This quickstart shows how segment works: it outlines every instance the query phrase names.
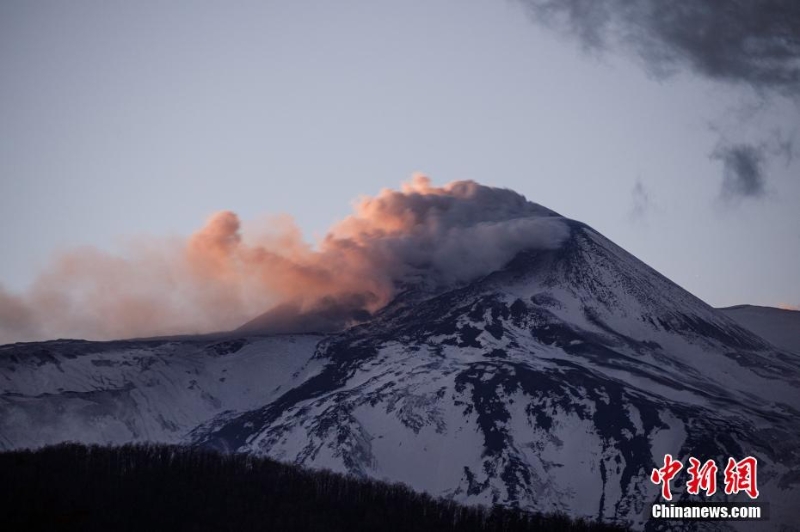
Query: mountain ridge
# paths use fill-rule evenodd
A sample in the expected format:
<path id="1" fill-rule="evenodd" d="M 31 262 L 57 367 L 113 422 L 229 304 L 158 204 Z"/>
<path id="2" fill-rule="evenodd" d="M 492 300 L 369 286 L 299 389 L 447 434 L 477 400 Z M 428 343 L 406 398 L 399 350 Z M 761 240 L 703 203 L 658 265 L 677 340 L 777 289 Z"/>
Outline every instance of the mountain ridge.
<path id="1" fill-rule="evenodd" d="M 149 346 L 116 344 L 71 358 L 63 346 L 16 346 L 0 347 L 18 360 L 0 366 L 3 377 L 0 445 L 6 448 L 77 434 L 96 442 L 147 439 L 262 455 L 312 467 L 401 482 L 430 493 L 468 503 L 496 504 L 538 511 L 557 511 L 643 529 L 657 529 L 647 517 L 648 503 L 658 501 L 658 490 L 648 478 L 665 453 L 721 460 L 746 454 L 757 455 L 762 468 L 763 492 L 777 522 L 793 526 L 800 474 L 800 362 L 665 278 L 587 225 L 567 219 L 570 235 L 559 247 L 518 253 L 503 268 L 464 285 L 434 293 L 407 290 L 365 322 L 329 335 L 242 336 L 240 345 L 210 341 L 166 341 Z M 83 432 L 66 430 L 67 419 Z M 27 426 L 43 427 L 33 435 Z"/>
<path id="2" fill-rule="evenodd" d="M 718 309 L 745 328 L 766 339 L 775 346 L 792 352 L 800 356 L 800 311 L 773 307 L 743 304 Z"/>

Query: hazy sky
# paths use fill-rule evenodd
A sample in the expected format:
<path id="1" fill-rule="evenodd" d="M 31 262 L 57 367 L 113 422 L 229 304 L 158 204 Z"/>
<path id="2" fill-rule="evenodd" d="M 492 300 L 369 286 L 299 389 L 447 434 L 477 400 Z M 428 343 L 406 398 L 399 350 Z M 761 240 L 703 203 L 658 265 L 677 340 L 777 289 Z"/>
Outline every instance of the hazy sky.
<path id="1" fill-rule="evenodd" d="M 741 303 L 800 305 L 800 162 L 795 144 L 800 111 L 787 92 L 727 79 L 677 64 L 673 75 L 657 77 L 640 54 L 595 46 L 536 21 L 522 2 L 497 0 L 311 1 L 215 2 L 3 1 L 0 8 L 0 282 L 11 292 L 24 290 L 55 251 L 86 245 L 114 251 L 125 238 L 143 235 L 189 235 L 214 211 L 230 208 L 246 220 L 280 212 L 293 215 L 310 240 L 348 213 L 355 197 L 398 185 L 419 170 L 439 184 L 462 178 L 516 190 L 535 202 L 589 224 L 679 284 L 716 307 Z"/>

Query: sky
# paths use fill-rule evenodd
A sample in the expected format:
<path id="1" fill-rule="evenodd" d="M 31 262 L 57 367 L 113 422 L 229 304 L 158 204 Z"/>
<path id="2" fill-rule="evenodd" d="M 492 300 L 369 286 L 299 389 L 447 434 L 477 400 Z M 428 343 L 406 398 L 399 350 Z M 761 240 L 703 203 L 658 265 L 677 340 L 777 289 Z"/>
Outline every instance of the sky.
<path id="1" fill-rule="evenodd" d="M 615 0 L 592 3 L 513 0 L 305 1 L 222 2 L 16 1 L 0 2 L 0 283 L 9 293 L 24 293 L 59 252 L 90 247 L 110 253 L 120 252 L 132 240 L 152 236 L 176 238 L 189 236 L 215 212 L 234 210 L 246 225 L 270 215 L 289 214 L 310 243 L 351 212 L 356 198 L 399 186 L 419 171 L 438 185 L 461 179 L 513 190 L 532 201 L 590 225 L 680 285 L 712 305 L 800 306 L 800 174 L 797 34 L 785 38 L 796 48 L 771 62 L 772 70 L 733 60 L 726 43 L 737 43 L 735 34 L 700 44 L 652 21 L 674 19 L 624 11 Z"/>

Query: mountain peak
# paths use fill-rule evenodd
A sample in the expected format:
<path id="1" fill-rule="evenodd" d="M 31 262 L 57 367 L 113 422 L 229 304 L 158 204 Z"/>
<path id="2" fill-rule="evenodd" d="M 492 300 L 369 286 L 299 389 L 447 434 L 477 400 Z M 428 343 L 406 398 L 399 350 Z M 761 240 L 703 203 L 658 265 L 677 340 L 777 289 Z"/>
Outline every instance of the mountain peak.
<path id="1" fill-rule="evenodd" d="M 667 452 L 685 462 L 689 456 L 721 462 L 750 455 L 758 458 L 760 491 L 770 503 L 771 523 L 794 524 L 800 467 L 799 358 L 774 346 L 665 278 L 585 224 L 553 216 L 564 232 L 556 244 L 522 246 L 498 265 L 483 264 L 484 274 L 449 284 L 403 284 L 391 301 L 367 315 L 353 313 L 365 304 L 356 297 L 342 308 L 334 297 L 327 307 L 284 307 L 272 314 L 269 324 L 284 333 L 304 322 L 305 330 L 336 329 L 327 335 L 264 335 L 242 330 L 223 339 L 202 338 L 131 343 L 10 346 L 4 349 L 1 370 L 10 377 L 1 390 L 7 406 L 0 412 L 0 444 L 12 448 L 68 439 L 90 441 L 168 441 L 267 456 L 312 467 L 406 483 L 420 490 L 472 504 L 501 505 L 609 521 L 639 529 L 646 527 L 649 504 L 659 495 L 648 476 Z M 343 314 L 355 323 L 338 322 Z"/>

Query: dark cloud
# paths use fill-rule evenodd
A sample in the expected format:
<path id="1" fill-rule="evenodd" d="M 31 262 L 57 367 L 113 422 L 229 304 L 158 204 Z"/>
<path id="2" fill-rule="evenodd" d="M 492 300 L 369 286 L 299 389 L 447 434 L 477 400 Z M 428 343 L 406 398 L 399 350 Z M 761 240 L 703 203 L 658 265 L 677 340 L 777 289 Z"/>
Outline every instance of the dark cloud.
<path id="1" fill-rule="evenodd" d="M 681 68 L 686 68 L 712 79 L 750 84 L 755 87 L 772 89 L 792 95 L 800 84 L 800 2 L 795 0 L 518 0 L 526 5 L 535 20 L 575 35 L 586 48 L 601 49 L 611 46 L 625 46 L 640 56 L 651 71 L 661 74 L 667 74 Z"/>
<path id="2" fill-rule="evenodd" d="M 659 76 L 666 76 L 681 70 L 690 71 L 708 79 L 753 87 L 758 90 L 760 102 L 743 110 L 752 115 L 764 114 L 769 95 L 785 96 L 796 105 L 800 98 L 800 0 L 518 0 L 527 8 L 535 21 L 573 36 L 588 50 L 627 49 L 642 59 L 645 69 Z M 786 137 L 779 131 L 759 144 L 728 142 L 726 132 L 717 131 L 721 138 L 711 157 L 723 163 L 722 197 L 728 199 L 763 196 L 765 189 L 765 168 L 770 157 L 782 157 L 790 164 L 794 151 L 793 135 Z M 647 206 L 648 198 L 642 184 L 636 183 L 632 218 L 641 217 Z M 742 116 L 734 127 L 725 128 L 730 135 L 739 130 L 741 123 L 752 121 Z"/>
<path id="3" fill-rule="evenodd" d="M 763 168 L 766 148 L 762 146 L 758 147 L 750 144 L 736 144 L 734 145 L 721 145 L 712 153 L 711 157 L 721 161 L 723 166 L 722 197 L 728 199 L 750 197 L 761 197 L 765 191 L 765 178 Z"/>

